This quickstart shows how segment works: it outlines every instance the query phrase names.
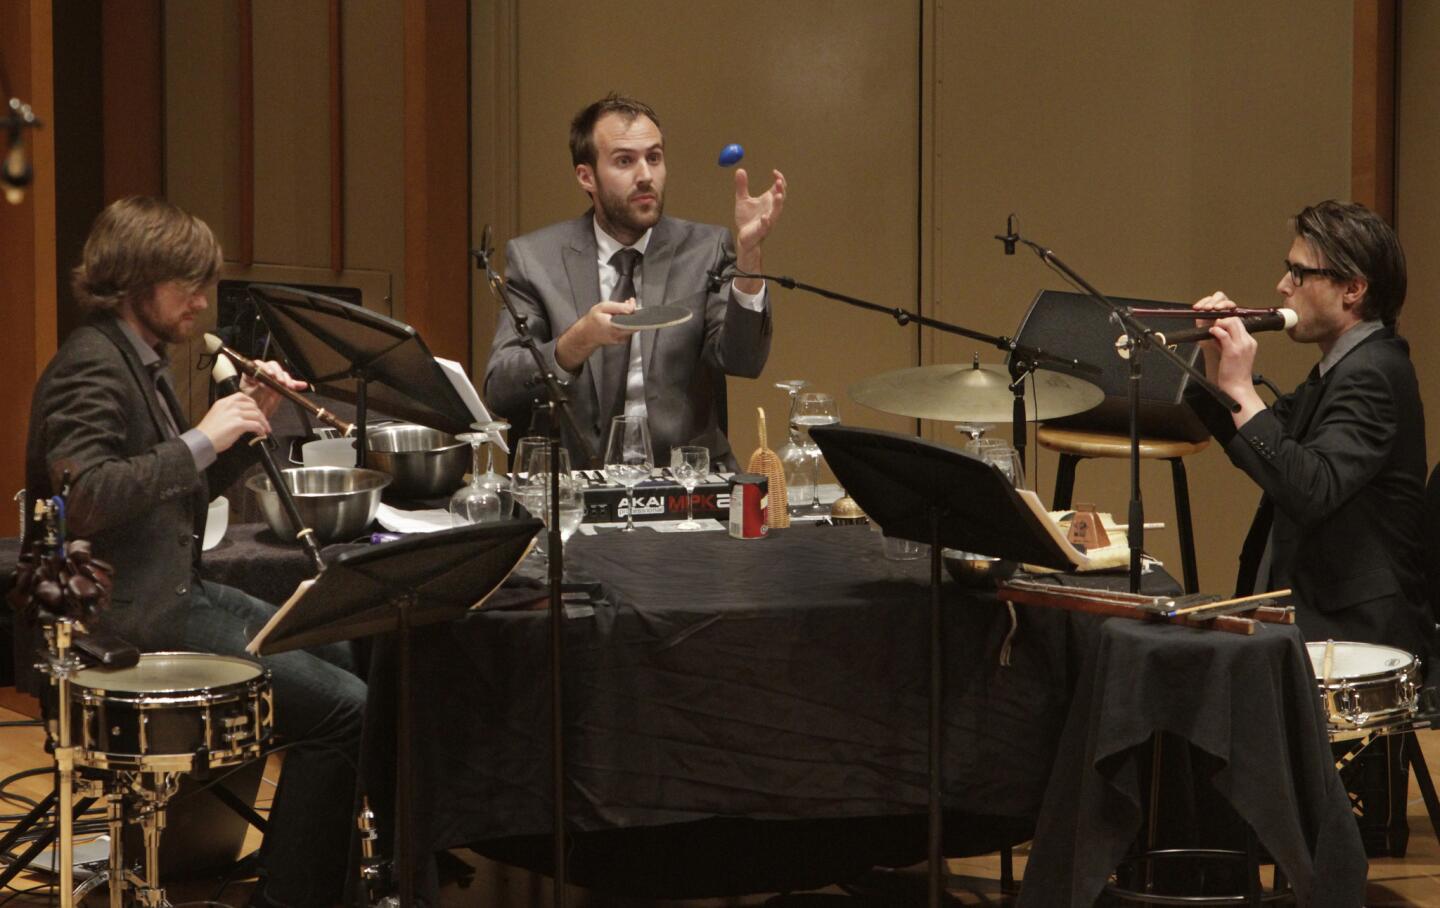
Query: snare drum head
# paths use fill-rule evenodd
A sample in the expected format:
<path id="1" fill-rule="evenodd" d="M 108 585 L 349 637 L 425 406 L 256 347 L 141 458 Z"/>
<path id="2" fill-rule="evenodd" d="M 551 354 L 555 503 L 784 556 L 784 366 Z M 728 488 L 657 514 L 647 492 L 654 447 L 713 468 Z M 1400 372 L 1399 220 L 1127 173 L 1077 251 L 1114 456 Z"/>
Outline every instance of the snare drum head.
<path id="1" fill-rule="evenodd" d="M 261 676 L 265 670 L 258 664 L 238 657 L 198 653 L 167 652 L 142 654 L 136 666 L 121 669 L 99 667 L 83 669 L 74 675 L 71 683 L 84 687 L 119 692 L 146 693 L 166 693 L 216 689 L 250 681 Z"/>
<path id="2" fill-rule="evenodd" d="M 1396 648 L 1367 643 L 1335 641 L 1333 645 L 1330 675 L 1331 680 L 1360 678 L 1364 677 L 1390 675 L 1403 668 L 1412 666 L 1416 660 L 1411 654 Z M 1324 663 L 1327 644 L 1322 642 L 1309 642 L 1306 646 L 1315 676 L 1320 681 L 1324 681 Z"/>

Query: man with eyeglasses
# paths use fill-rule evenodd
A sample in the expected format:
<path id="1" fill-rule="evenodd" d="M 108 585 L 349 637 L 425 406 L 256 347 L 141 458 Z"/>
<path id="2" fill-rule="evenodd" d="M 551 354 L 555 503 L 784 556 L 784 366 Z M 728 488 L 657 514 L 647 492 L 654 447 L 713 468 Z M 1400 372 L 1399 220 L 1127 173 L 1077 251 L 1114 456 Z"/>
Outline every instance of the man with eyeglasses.
<path id="1" fill-rule="evenodd" d="M 1240 592 L 1293 588 L 1299 626 L 1306 640 L 1360 641 L 1398 647 L 1425 658 L 1433 651 L 1435 621 L 1428 608 L 1423 558 L 1426 461 L 1423 408 L 1407 342 L 1396 332 L 1407 284 L 1404 255 L 1392 227 L 1364 206 L 1329 201 L 1305 208 L 1294 218 L 1295 235 L 1276 291 L 1299 319 L 1287 332 L 1293 340 L 1318 346 L 1321 358 L 1303 385 L 1266 407 L 1252 381 L 1257 344 L 1238 317 L 1208 321 L 1214 341 L 1202 343 L 1207 375 L 1241 405 L 1233 415 L 1196 387 L 1186 397 L 1233 462 L 1261 487 L 1264 496 L 1242 551 L 1237 586 Z M 1220 292 L 1196 302 L 1195 309 L 1217 313 L 1236 305 Z"/>

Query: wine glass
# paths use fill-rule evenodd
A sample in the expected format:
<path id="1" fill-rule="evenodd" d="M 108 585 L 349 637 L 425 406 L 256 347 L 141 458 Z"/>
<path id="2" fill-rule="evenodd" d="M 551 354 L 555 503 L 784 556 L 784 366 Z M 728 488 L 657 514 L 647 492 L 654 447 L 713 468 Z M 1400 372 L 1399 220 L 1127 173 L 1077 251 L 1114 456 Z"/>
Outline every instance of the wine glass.
<path id="1" fill-rule="evenodd" d="M 809 459 L 797 430 L 793 424 L 789 427 L 787 439 L 776 452 L 782 468 L 791 515 L 798 515 L 805 506 L 800 503 L 811 498 L 811 486 L 809 478 Z M 796 395 L 808 385 L 808 381 L 796 379 L 776 382 L 774 386 L 788 392 L 790 412 L 794 410 Z"/>
<path id="2" fill-rule="evenodd" d="M 497 419 L 486 423 L 476 423 L 471 426 L 483 434 L 490 443 L 486 448 L 486 470 L 478 479 L 471 479 L 474 483 L 493 490 L 500 498 L 502 519 L 511 517 L 513 510 L 513 496 L 511 483 L 505 475 L 494 470 L 495 449 L 497 445 L 496 437 L 503 438 L 504 434 L 511 427 L 507 421 Z M 472 476 L 478 468 L 478 461 L 472 468 Z"/>
<path id="3" fill-rule="evenodd" d="M 790 425 L 799 436 L 810 467 L 811 501 L 801 509 L 804 514 L 825 514 L 825 508 L 820 504 L 819 495 L 821 450 L 810 436 L 810 431 L 814 426 L 835 425 L 840 421 L 835 401 L 828 393 L 804 392 L 795 396 L 790 416 Z"/>
<path id="4" fill-rule="evenodd" d="M 694 490 L 701 480 L 710 472 L 710 450 L 703 446 L 678 446 L 671 449 L 671 470 L 675 478 L 685 489 L 687 510 L 686 519 L 676 526 L 676 530 L 699 530 L 703 526 L 693 518 L 693 498 Z"/>
<path id="5" fill-rule="evenodd" d="M 633 489 L 636 485 L 650 476 L 654 463 L 648 426 L 644 416 L 621 415 L 612 419 L 604 461 L 604 472 L 608 481 L 626 488 L 629 501 L 624 532 L 634 532 L 633 512 L 635 505 Z"/>
<path id="6" fill-rule="evenodd" d="M 512 452 L 513 476 L 513 482 L 512 487 L 518 496 L 520 489 L 528 483 L 524 473 L 528 468 L 528 459 L 533 451 L 543 448 L 549 443 L 549 439 L 543 436 L 523 436 L 516 444 Z"/>
<path id="7" fill-rule="evenodd" d="M 481 483 L 483 477 L 479 470 L 479 458 L 480 448 L 487 438 L 484 432 L 461 433 L 457 438 L 470 444 L 472 451 L 472 468 L 470 480 L 450 497 L 449 508 L 452 526 L 459 526 L 497 521 L 502 518 L 502 498 L 497 490 Z"/>

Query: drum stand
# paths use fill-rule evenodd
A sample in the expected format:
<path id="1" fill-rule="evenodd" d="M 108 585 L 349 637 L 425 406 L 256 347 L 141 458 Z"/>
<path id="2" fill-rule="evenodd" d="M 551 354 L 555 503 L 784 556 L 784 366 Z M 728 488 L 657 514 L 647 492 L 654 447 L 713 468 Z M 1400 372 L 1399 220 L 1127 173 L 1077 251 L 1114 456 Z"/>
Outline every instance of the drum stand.
<path id="1" fill-rule="evenodd" d="M 51 677 L 57 693 L 56 719 L 53 728 L 58 826 L 59 908 L 73 908 L 84 896 L 102 884 L 109 883 L 109 908 L 122 908 L 124 890 L 134 889 L 138 903 L 149 908 L 169 908 L 170 904 L 159 882 L 159 842 L 165 823 L 165 808 L 179 787 L 180 771 L 109 771 L 103 776 L 78 776 L 71 699 L 71 676 L 85 666 L 71 650 L 76 623 L 70 618 L 58 618 L 44 630 L 48 649 L 38 668 Z M 102 796 L 106 801 L 110 850 L 107 868 L 76 887 L 74 879 L 74 822 L 77 814 Z M 124 866 L 123 829 L 129 812 L 137 814 L 145 845 L 144 875 Z M 77 812 L 76 795 L 82 798 Z"/>

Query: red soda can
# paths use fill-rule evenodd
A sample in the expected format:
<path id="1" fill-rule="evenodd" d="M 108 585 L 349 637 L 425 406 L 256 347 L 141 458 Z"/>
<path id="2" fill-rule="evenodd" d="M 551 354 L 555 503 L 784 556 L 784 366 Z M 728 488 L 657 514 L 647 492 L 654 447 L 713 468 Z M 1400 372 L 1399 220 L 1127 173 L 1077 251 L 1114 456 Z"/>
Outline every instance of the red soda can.
<path id="1" fill-rule="evenodd" d="M 735 474 L 731 480 L 729 523 L 729 533 L 733 538 L 752 539 L 764 537 L 768 532 L 767 520 L 768 514 L 768 481 L 765 476 L 756 474 Z"/>

